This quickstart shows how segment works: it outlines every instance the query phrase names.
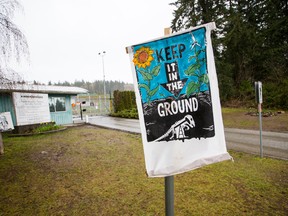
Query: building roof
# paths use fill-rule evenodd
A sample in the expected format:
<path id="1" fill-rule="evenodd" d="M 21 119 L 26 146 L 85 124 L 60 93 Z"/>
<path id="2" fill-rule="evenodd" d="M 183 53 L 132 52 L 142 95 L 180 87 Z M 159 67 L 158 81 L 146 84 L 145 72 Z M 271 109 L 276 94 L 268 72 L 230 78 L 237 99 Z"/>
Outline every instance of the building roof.
<path id="1" fill-rule="evenodd" d="M 43 85 L 39 85 L 19 84 L 3 84 L 3 82 L 0 86 L 0 93 L 3 92 L 19 92 L 38 93 L 57 94 L 69 94 L 73 95 L 78 94 L 84 94 L 88 93 L 88 90 L 84 89 L 84 88 L 68 86 L 63 86 Z"/>

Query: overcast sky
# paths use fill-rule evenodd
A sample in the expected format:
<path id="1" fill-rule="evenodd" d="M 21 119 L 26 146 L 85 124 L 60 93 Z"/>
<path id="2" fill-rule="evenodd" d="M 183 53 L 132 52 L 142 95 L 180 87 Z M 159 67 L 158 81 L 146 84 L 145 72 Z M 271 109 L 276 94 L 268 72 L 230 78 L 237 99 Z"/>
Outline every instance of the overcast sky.
<path id="1" fill-rule="evenodd" d="M 168 4 L 174 1 L 168 0 L 141 0 L 115 0 L 109 1 L 101 0 L 20 0 L 24 8 L 24 13 L 16 17 L 15 21 L 20 27 L 27 37 L 30 49 L 31 56 L 31 60 L 29 68 L 22 66 L 20 71 L 23 75 L 25 80 L 31 81 L 35 80 L 47 84 L 49 80 L 53 82 L 64 81 L 72 82 L 82 79 L 86 81 L 103 80 L 102 57 L 98 55 L 99 52 L 106 51 L 104 58 L 104 68 L 106 80 L 113 80 L 133 83 L 130 60 L 128 55 L 125 51 L 125 47 L 163 36 L 165 28 L 170 26 L 174 14 L 172 14 L 174 7 Z"/>

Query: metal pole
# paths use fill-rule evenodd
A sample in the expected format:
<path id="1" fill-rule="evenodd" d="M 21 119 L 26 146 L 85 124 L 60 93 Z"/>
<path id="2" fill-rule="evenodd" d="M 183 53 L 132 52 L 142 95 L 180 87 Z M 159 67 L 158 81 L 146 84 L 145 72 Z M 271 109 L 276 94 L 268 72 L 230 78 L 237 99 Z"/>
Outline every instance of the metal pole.
<path id="1" fill-rule="evenodd" d="M 81 104 L 83 102 L 80 102 L 80 110 L 81 120 L 83 120 L 83 116 Z"/>
<path id="2" fill-rule="evenodd" d="M 104 111 L 106 111 L 106 90 L 105 81 L 105 77 L 104 62 L 104 56 L 106 52 L 104 50 L 101 55 L 101 53 L 98 54 L 102 56 L 102 62 L 103 74 L 103 78 L 104 92 Z"/>
<path id="3" fill-rule="evenodd" d="M 174 176 L 169 176 L 165 177 L 165 210 L 166 216 L 174 216 Z"/>
<path id="4" fill-rule="evenodd" d="M 262 138 L 262 114 L 261 103 L 258 104 L 259 118 L 259 123 L 260 139 L 260 156 L 262 159 L 263 155 L 263 151 Z"/>
<path id="5" fill-rule="evenodd" d="M 165 210 L 166 216 L 174 216 L 174 176 L 169 176 L 165 177 Z M 172 33 L 172 29 L 170 28 L 165 28 L 164 30 L 164 34 L 167 35 L 171 34 Z"/>

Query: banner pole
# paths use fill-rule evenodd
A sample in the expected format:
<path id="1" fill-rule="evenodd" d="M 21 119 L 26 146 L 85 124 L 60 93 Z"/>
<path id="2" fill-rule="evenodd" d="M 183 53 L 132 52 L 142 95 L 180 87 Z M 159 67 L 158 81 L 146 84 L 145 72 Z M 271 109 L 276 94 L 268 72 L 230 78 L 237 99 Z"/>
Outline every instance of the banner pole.
<path id="1" fill-rule="evenodd" d="M 165 179 L 165 210 L 166 216 L 174 216 L 174 176 L 166 176 Z M 172 29 L 170 28 L 164 28 L 164 35 L 169 35 L 172 33 Z"/>
<path id="2" fill-rule="evenodd" d="M 174 216 L 174 176 L 169 176 L 165 177 L 165 210 L 166 216 Z"/>

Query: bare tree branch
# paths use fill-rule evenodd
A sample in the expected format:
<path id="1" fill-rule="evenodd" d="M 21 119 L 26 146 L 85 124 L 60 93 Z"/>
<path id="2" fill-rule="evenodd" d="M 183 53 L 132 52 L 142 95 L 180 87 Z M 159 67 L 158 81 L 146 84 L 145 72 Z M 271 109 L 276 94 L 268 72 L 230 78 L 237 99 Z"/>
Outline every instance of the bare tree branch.
<path id="1" fill-rule="evenodd" d="M 24 10 L 23 9 L 18 0 L 0 0 L 0 80 L 4 77 L 5 73 L 9 72 L 9 65 L 12 61 L 20 63 L 23 60 L 29 61 L 29 47 L 25 36 L 17 26 L 13 23 L 12 19 L 14 16 L 16 9 Z"/>

